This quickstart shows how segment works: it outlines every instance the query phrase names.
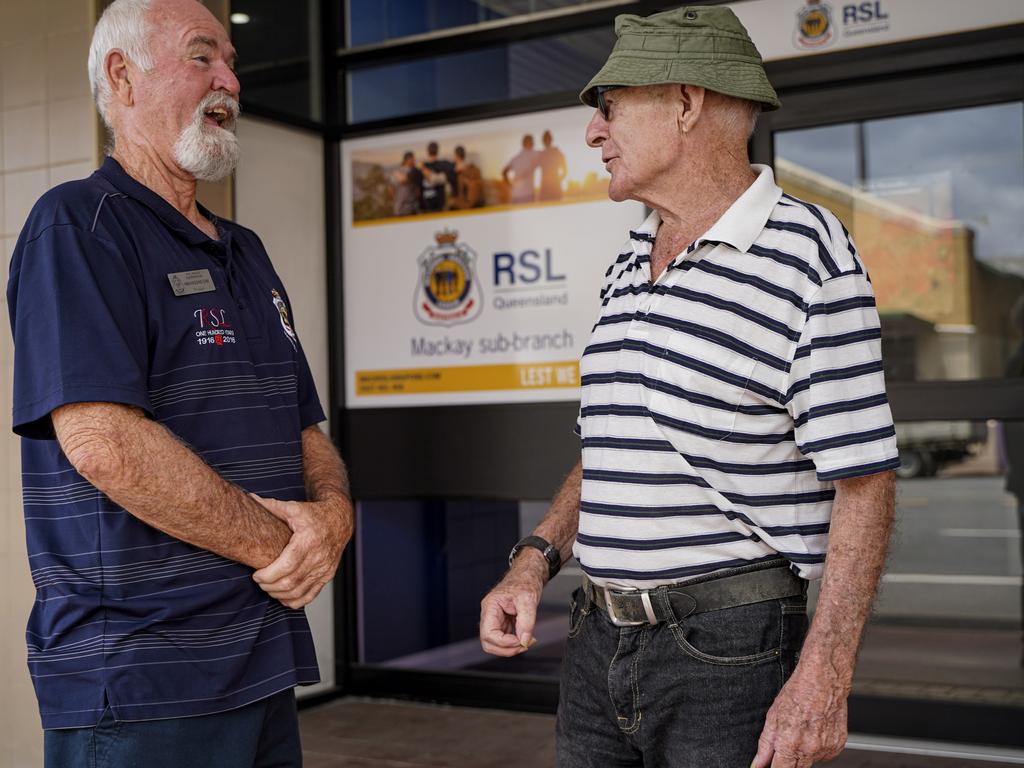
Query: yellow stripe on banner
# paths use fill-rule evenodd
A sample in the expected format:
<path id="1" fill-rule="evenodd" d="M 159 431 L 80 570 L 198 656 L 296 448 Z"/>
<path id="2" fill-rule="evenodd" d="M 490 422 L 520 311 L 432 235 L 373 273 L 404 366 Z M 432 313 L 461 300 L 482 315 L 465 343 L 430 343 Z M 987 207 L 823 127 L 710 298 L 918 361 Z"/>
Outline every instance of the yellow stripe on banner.
<path id="1" fill-rule="evenodd" d="M 571 388 L 579 386 L 579 361 L 562 361 L 549 363 L 505 364 L 433 368 L 359 371 L 355 372 L 357 396 L 361 396 L 504 390 Z"/>

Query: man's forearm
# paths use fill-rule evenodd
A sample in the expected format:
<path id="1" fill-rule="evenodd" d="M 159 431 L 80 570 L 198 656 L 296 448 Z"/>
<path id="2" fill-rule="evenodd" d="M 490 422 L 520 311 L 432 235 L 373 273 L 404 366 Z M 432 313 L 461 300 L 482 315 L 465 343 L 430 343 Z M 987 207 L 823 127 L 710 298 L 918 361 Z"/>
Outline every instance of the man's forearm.
<path id="1" fill-rule="evenodd" d="M 576 466 L 569 472 L 555 496 L 545 516 L 533 532 L 558 548 L 563 564 L 572 557 L 572 546 L 578 530 L 581 495 L 582 465 L 579 461 Z M 542 579 L 542 583 L 548 579 L 548 563 L 540 552 L 532 548 L 525 548 L 517 557 L 514 563 L 514 570 L 524 569 Z"/>
<path id="2" fill-rule="evenodd" d="M 313 425 L 302 431 L 302 446 L 305 482 L 308 500 L 313 501 L 324 501 L 336 496 L 350 501 L 350 489 L 346 467 L 330 439 L 318 426 Z"/>
<path id="3" fill-rule="evenodd" d="M 800 666 L 828 676 L 831 681 L 848 689 L 851 684 L 858 648 L 885 562 L 895 507 L 895 481 L 893 473 L 889 472 L 838 482 L 829 537 L 826 566 L 813 622 L 803 647 Z"/>
<path id="4" fill-rule="evenodd" d="M 196 454 L 161 425 L 148 419 L 137 408 L 107 403 L 86 403 L 63 406 L 53 412 L 52 419 L 58 441 L 69 462 L 93 485 L 138 519 L 176 538 L 257 569 L 273 562 L 291 539 L 288 526 L 270 513 L 243 491 L 223 479 Z"/>

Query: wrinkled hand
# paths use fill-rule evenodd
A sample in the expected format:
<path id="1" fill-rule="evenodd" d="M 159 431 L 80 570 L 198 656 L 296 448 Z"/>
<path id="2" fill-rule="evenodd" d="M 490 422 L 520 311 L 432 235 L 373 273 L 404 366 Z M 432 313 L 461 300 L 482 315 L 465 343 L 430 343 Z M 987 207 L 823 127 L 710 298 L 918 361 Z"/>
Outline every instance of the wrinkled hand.
<path id="1" fill-rule="evenodd" d="M 498 656 L 510 657 L 526 651 L 534 641 L 532 636 L 546 571 L 546 562 L 538 574 L 537 566 L 526 559 L 532 557 L 533 551 L 525 551 L 517 559 L 515 565 L 497 586 L 488 593 L 481 602 L 480 639 L 483 651 Z"/>
<path id="2" fill-rule="evenodd" d="M 833 759 L 844 749 L 847 736 L 847 688 L 813 672 L 798 668 L 781 690 L 767 715 L 765 726 L 759 740 L 759 749 L 750 768 L 807 768 L 815 763 Z"/>
<path id="3" fill-rule="evenodd" d="M 293 532 L 289 542 L 275 561 L 254 573 L 253 578 L 263 590 L 289 608 L 298 609 L 310 603 L 334 576 L 342 553 L 352 533 L 352 515 L 350 501 L 340 496 L 325 501 L 309 502 L 282 501 L 249 494 L 272 514 L 286 523 Z"/>

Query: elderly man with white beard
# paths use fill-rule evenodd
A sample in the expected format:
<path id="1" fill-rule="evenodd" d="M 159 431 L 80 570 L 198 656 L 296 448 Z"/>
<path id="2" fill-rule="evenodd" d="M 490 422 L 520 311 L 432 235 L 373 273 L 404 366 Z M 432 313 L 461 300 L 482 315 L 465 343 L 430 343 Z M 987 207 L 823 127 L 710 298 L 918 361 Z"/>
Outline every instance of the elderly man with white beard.
<path id="1" fill-rule="evenodd" d="M 325 419 L 292 320 L 292 305 L 256 233 L 210 213 L 196 201 L 196 180 L 217 180 L 232 172 L 239 153 L 234 129 L 239 107 L 233 48 L 220 22 L 195 0 L 115 0 L 95 27 L 88 70 L 98 108 L 114 137 L 111 154 L 92 177 L 59 186 L 40 198 L 24 226 L 11 263 L 8 302 L 15 345 L 13 429 L 22 437 L 24 504 L 30 566 L 38 595 L 27 627 L 28 659 L 44 725 L 46 766 L 248 767 L 302 764 L 293 687 L 319 680 L 309 625 L 302 610 L 332 577 L 353 525 L 345 466 L 317 424 Z"/>

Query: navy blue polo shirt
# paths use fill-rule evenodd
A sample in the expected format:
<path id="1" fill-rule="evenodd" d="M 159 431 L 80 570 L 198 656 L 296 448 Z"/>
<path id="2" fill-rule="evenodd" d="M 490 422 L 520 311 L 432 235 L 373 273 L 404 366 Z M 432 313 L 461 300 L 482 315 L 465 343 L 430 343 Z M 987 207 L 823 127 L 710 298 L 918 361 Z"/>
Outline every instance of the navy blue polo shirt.
<path id="1" fill-rule="evenodd" d="M 136 406 L 174 433 L 226 479 L 249 491 L 284 500 L 305 500 L 300 432 L 324 419 L 307 363 L 293 329 L 291 304 L 259 238 L 249 230 L 200 210 L 217 225 L 221 239 L 211 240 L 159 196 L 130 177 L 109 157 L 92 177 L 56 187 L 38 200 L 22 232 L 13 255 L 7 296 L 15 344 L 13 428 L 22 438 L 23 495 L 29 558 L 37 595 L 27 628 L 28 659 L 45 729 L 96 725 L 107 703 L 117 720 L 146 720 L 206 714 L 242 706 L 290 687 L 319 681 L 312 639 L 305 615 L 270 598 L 251 580 L 253 569 L 173 538 L 141 522 L 98 491 L 71 467 L 55 441 L 49 413 L 61 405 L 77 402 L 109 402 Z"/>

